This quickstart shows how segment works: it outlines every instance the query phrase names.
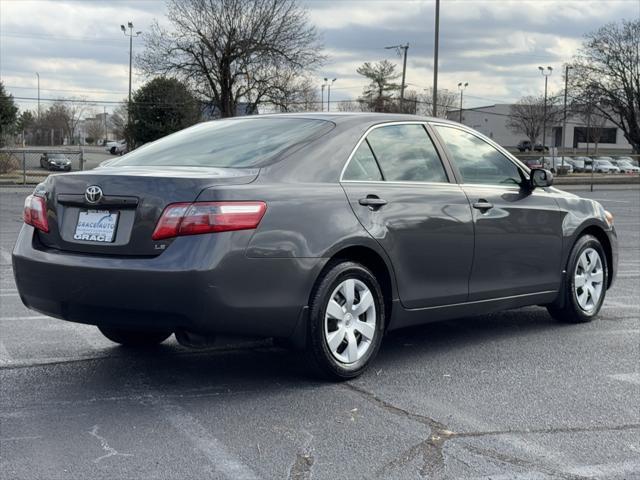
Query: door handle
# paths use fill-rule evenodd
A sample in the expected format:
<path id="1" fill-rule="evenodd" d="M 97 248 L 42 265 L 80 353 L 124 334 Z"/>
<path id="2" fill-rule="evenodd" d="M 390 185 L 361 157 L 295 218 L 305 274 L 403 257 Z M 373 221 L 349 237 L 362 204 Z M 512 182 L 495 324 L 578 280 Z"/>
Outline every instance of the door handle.
<path id="1" fill-rule="evenodd" d="M 476 209 L 481 210 L 483 213 L 492 208 L 493 208 L 493 204 L 483 199 L 481 199 L 471 205 Z"/>
<path id="2" fill-rule="evenodd" d="M 387 204 L 387 201 L 375 195 L 368 195 L 367 197 L 359 199 L 358 203 L 363 206 L 367 206 L 373 210 L 377 209 Z"/>

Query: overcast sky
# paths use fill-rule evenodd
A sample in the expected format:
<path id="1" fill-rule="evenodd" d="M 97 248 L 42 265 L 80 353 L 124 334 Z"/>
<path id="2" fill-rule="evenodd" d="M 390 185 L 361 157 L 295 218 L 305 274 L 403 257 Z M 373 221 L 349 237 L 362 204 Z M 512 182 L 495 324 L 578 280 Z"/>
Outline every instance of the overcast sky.
<path id="1" fill-rule="evenodd" d="M 441 0 L 439 87 L 456 91 L 458 82 L 470 82 L 465 94 L 465 107 L 512 102 L 524 95 L 541 93 L 544 83 L 537 67 L 551 65 L 554 69 L 549 88 L 558 91 L 562 85 L 562 66 L 580 46 L 584 34 L 608 22 L 640 17 L 640 0 L 548 0 L 526 1 L 491 0 Z M 136 30 L 146 31 L 154 18 L 166 24 L 164 1 L 151 0 L 123 1 L 96 0 L 54 1 L 0 0 L 0 77 L 13 97 L 37 97 L 35 71 L 39 73 L 42 99 L 78 97 L 99 101 L 119 101 L 128 94 L 128 42 L 120 30 L 120 24 L 133 20 Z M 434 4 L 433 0 L 304 0 L 311 21 L 320 30 L 329 61 L 316 75 L 320 86 L 323 77 L 338 78 L 332 91 L 332 99 L 357 98 L 366 82 L 355 70 L 364 61 L 376 61 L 386 58 L 401 65 L 401 59 L 385 46 L 409 42 L 407 81 L 411 89 L 420 90 L 431 86 L 433 71 Z M 19 99 L 20 108 L 34 108 L 35 102 Z M 145 42 L 141 39 L 134 39 L 134 51 L 142 50 Z M 145 81 L 134 72 L 134 88 Z"/>

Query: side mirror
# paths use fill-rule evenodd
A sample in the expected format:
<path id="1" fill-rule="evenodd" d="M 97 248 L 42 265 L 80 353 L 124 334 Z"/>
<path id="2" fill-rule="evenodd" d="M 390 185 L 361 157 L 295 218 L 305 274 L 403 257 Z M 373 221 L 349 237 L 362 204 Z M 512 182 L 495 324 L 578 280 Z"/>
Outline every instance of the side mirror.
<path id="1" fill-rule="evenodd" d="M 532 169 L 530 173 L 530 182 L 532 188 L 541 187 L 550 187 L 553 183 L 553 174 L 549 170 L 543 169 Z"/>

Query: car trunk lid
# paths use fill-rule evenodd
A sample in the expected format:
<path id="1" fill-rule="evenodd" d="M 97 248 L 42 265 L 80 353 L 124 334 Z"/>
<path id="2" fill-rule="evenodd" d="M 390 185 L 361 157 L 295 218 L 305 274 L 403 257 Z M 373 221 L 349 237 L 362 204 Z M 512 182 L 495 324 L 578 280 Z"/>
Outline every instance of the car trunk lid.
<path id="1" fill-rule="evenodd" d="M 152 241 L 152 233 L 163 210 L 168 204 L 180 202 L 193 202 L 202 190 L 215 186 L 251 183 L 258 175 L 259 169 L 245 169 L 194 167 L 107 167 L 90 171 L 59 175 L 52 175 L 36 189 L 36 193 L 46 198 L 50 232 L 38 232 L 39 241 L 46 247 L 72 252 L 111 255 L 153 256 L 160 254 L 172 240 Z"/>

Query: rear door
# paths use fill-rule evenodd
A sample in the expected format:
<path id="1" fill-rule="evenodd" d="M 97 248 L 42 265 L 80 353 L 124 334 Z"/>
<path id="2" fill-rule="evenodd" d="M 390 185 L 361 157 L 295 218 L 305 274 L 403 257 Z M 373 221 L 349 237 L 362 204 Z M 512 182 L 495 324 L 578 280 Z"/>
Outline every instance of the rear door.
<path id="1" fill-rule="evenodd" d="M 472 131 L 448 124 L 435 124 L 434 128 L 447 150 L 451 163 L 472 206 L 475 228 L 475 253 L 469 287 L 469 300 L 473 301 L 554 290 L 559 288 L 561 278 L 562 226 L 564 215 L 558 207 L 551 189 L 520 187 L 527 175 L 519 166 L 494 146 Z"/>
<path id="2" fill-rule="evenodd" d="M 406 308 L 418 308 L 466 301 L 468 294 L 468 280 L 472 262 L 474 241 L 471 210 L 466 197 L 460 186 L 450 181 L 452 173 L 440 157 L 423 124 L 417 122 L 378 125 L 369 130 L 359 144 L 345 167 L 341 181 L 353 209 L 362 224 L 387 252 L 394 266 L 400 298 Z"/>

